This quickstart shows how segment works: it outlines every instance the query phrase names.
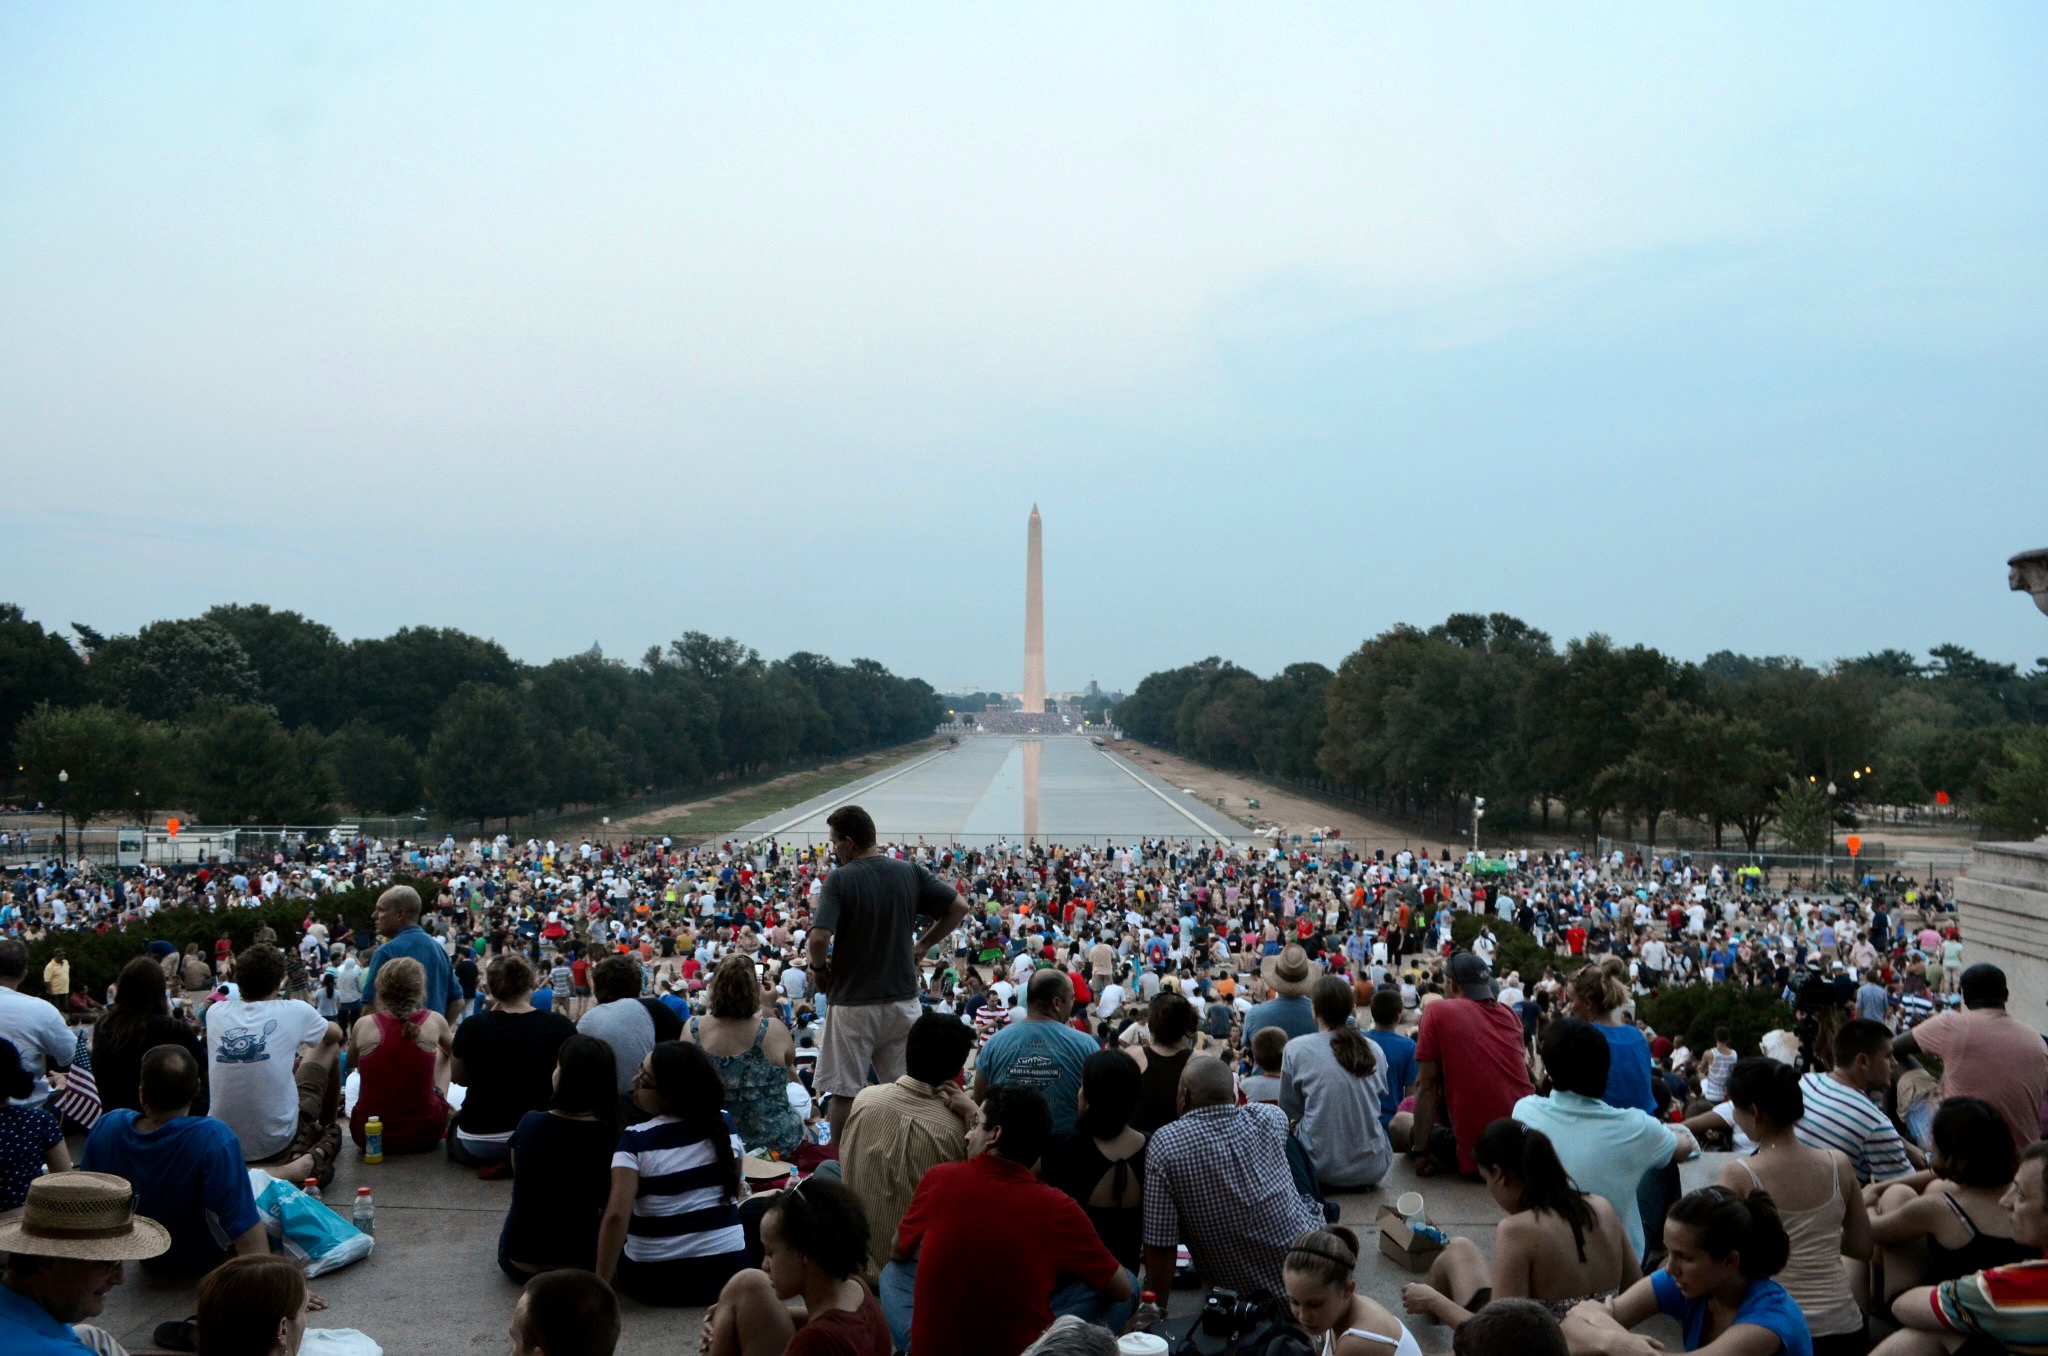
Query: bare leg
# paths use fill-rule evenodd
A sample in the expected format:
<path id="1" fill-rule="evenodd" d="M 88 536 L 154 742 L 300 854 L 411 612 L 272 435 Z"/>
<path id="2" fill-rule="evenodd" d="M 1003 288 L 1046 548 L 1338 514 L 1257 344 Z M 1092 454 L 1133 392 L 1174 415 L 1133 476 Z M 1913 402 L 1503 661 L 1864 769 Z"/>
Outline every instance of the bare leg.
<path id="1" fill-rule="evenodd" d="M 1398 1112 L 1390 1122 L 1388 1128 L 1391 1149 L 1393 1153 L 1405 1153 L 1409 1150 L 1412 1138 L 1414 1117 L 1412 1112 Z"/>
<path id="2" fill-rule="evenodd" d="M 1872 1288 L 1871 1303 L 1874 1313 L 1887 1310 L 1892 1299 L 1905 1290 L 1921 1284 L 1926 1264 L 1926 1256 L 1923 1242 L 1916 1241 L 1906 1244 L 1880 1246 L 1874 1256 L 1871 1268 Z M 1879 1211 L 1889 1211 L 1914 1198 L 1917 1193 L 1910 1187 L 1898 1185 L 1887 1189 L 1880 1198 Z"/>
<path id="3" fill-rule="evenodd" d="M 1871 1356 L 1944 1356 L 1963 1340 L 1961 1335 L 1947 1335 L 1915 1329 L 1901 1328 L 1872 1349 Z"/>
<path id="4" fill-rule="evenodd" d="M 831 1129 L 832 1144 L 839 1145 L 846 1121 L 849 1117 L 853 1099 L 851 1096 L 832 1095 L 827 1103 L 826 1116 Z"/>
<path id="5" fill-rule="evenodd" d="M 1490 1266 L 1478 1247 L 1468 1237 L 1454 1237 L 1432 1265 L 1428 1283 L 1462 1308 L 1470 1309 L 1474 1298 L 1480 1290 L 1489 1288 L 1492 1283 Z"/>
<path id="6" fill-rule="evenodd" d="M 738 1273 L 727 1282 L 710 1317 L 709 1339 L 704 1345 L 705 1356 L 778 1356 L 788 1345 L 796 1330 L 790 1311 L 776 1295 L 765 1272 L 751 1268 Z"/>

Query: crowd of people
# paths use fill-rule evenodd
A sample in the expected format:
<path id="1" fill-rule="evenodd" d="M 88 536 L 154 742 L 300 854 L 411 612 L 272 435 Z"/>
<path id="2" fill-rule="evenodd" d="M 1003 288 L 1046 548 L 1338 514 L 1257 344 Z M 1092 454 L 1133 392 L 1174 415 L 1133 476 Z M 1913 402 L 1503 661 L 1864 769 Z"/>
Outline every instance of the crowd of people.
<path id="1" fill-rule="evenodd" d="M 197 1320 L 157 1334 L 162 1346 L 294 1352 L 308 1297 L 288 1285 L 250 1198 L 248 1167 L 291 1181 L 330 1182 L 345 1140 L 392 1155 L 433 1153 L 506 1189 L 497 1265 L 521 1290 L 512 1327 L 524 1350 L 609 1351 L 619 1324 L 614 1292 L 648 1305 L 703 1306 L 709 1353 L 1105 1352 L 1119 1329 L 1162 1325 L 1164 1297 L 1190 1279 L 1211 1293 L 1199 1325 L 1265 1325 L 1339 1356 L 1420 1356 L 1412 1323 L 1450 1328 L 1455 1351 L 1648 1353 L 1654 1314 L 1717 1356 L 2048 1350 L 2042 1138 L 2048 1041 L 2007 1012 L 2004 975 L 1971 965 L 1941 889 L 1905 881 L 1823 896 L 1688 862 L 1554 852 L 1504 858 L 1157 841 L 1108 846 L 884 844 L 864 811 L 835 811 L 829 844 L 326 843 L 257 866 L 109 872 L 68 864 L 21 869 L 0 895 L 0 1209 L 27 1207 L 0 1295 L 0 1336 L 35 1332 L 47 1351 L 108 1348 L 89 1320 L 124 1259 L 198 1281 Z M 1394 1311 L 1356 1290 L 1361 1240 L 1337 1198 L 1383 1183 L 1399 1158 L 1416 1174 L 1481 1180 L 1503 1213 L 1490 1251 L 1453 1236 Z M 1750 1051 L 1725 1027 L 1698 1049 L 1639 1020 L 1649 996 L 1684 984 L 1746 987 L 1784 998 L 1787 1019 Z M 303 898 L 300 934 L 214 949 L 149 940 L 156 915 Z M 30 996 L 25 944 L 81 927 L 118 927 L 143 940 L 105 994 L 76 993 L 57 950 Z M 114 1194 L 118 1180 L 130 1215 L 119 1258 L 74 1275 L 57 1192 Z M 88 1049 L 105 1108 L 81 1144 L 60 1119 L 65 1071 Z M 333 887 L 401 875 L 430 884 L 383 889 L 367 936 L 322 906 Z M 276 1330 L 208 1320 L 209 1293 L 262 1290 Z M 1713 1186 L 1684 1192 L 1678 1166 L 1708 1146 L 1734 1148 Z"/>

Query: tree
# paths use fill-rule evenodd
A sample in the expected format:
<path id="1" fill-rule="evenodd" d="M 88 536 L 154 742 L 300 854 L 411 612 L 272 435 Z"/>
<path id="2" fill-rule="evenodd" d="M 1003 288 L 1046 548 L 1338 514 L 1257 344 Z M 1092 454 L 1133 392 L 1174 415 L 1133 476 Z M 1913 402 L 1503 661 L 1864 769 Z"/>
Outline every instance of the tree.
<path id="1" fill-rule="evenodd" d="M 60 707 L 75 705 L 85 698 L 86 666 L 75 650 L 61 636 L 26 618 L 20 606 L 0 603 L 0 747 L 11 747 L 21 721 L 44 701 Z"/>
<path id="2" fill-rule="evenodd" d="M 176 721 L 204 707 L 257 701 L 261 693 L 256 672 L 238 641 L 220 624 L 203 619 L 152 622 L 131 636 L 119 636 L 105 642 L 94 655 L 90 670 L 91 686 L 101 703 L 124 708 L 147 720 Z"/>
<path id="3" fill-rule="evenodd" d="M 429 745 L 426 763 L 427 790 L 434 806 L 453 819 L 478 821 L 530 812 L 538 803 L 542 788 L 532 734 L 520 702 L 501 688 L 473 684 L 457 692 L 444 707 Z"/>
<path id="4" fill-rule="evenodd" d="M 248 704 L 219 710 L 183 730 L 188 772 L 187 793 L 201 822 L 227 824 L 312 824 L 330 818 L 336 784 L 322 738 L 312 728 L 290 733 L 267 706 Z"/>
<path id="5" fill-rule="evenodd" d="M 170 761 L 163 757 L 162 731 L 129 712 L 98 705 L 62 708 L 44 702 L 21 723 L 13 749 L 30 793 L 49 807 L 63 810 L 79 827 L 122 811 L 139 818 L 147 809 L 151 768 Z"/>
<path id="6" fill-rule="evenodd" d="M 2025 840 L 2048 830 L 2048 726 L 2035 726 L 2014 735 L 2006 743 L 2002 761 L 1992 769 L 1987 780 L 1988 802 L 1984 809 L 1984 819 L 1994 830 Z"/>
<path id="7" fill-rule="evenodd" d="M 394 814 L 419 808 L 422 799 L 420 760 L 409 741 L 390 735 L 359 719 L 346 725 L 327 738 L 328 759 L 336 775 L 339 794 L 343 802 L 361 814 Z"/>
<path id="8" fill-rule="evenodd" d="M 271 706 L 287 729 L 309 724 L 328 731 L 339 723 L 340 665 L 347 650 L 332 629 L 289 610 L 277 610 L 259 604 L 215 606 L 204 613 L 204 619 L 221 627 L 236 639 L 257 673 L 260 701 Z"/>
<path id="9" fill-rule="evenodd" d="M 425 750 L 439 712 L 464 685 L 477 684 L 509 689 L 519 681 L 518 668 L 499 644 L 451 628 L 407 627 L 386 638 L 353 641 L 342 664 L 341 710 L 326 728 L 334 728 L 347 719 L 358 718 L 411 741 L 416 749 Z"/>
<path id="10" fill-rule="evenodd" d="M 1817 854 L 1826 849 L 1832 838 L 1832 808 L 1826 791 L 1813 781 L 1792 777 L 1778 796 L 1777 818 L 1780 834 L 1787 844 L 1800 853 Z"/>

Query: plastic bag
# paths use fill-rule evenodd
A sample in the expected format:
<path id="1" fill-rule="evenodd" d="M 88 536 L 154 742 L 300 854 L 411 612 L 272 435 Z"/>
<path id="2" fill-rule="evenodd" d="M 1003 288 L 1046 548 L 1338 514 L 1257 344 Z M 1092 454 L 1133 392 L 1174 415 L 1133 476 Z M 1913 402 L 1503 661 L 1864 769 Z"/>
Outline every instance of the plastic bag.
<path id="1" fill-rule="evenodd" d="M 357 1229 L 351 1222 L 306 1194 L 300 1187 L 257 1169 L 248 1170 L 258 1212 L 262 1216 L 274 1250 L 281 1250 L 303 1263 L 307 1278 L 316 1277 L 370 1256 L 375 1239 Z"/>
<path id="2" fill-rule="evenodd" d="M 298 1349 L 299 1356 L 382 1356 L 383 1350 L 379 1344 L 362 1332 L 352 1329 L 306 1329 Z"/>

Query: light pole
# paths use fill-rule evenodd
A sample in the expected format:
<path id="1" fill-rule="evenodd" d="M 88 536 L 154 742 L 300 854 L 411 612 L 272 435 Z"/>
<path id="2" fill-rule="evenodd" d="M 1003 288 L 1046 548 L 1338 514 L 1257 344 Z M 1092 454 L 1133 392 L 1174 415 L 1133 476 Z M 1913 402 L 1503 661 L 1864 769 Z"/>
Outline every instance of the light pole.
<path id="1" fill-rule="evenodd" d="M 60 785 L 60 829 L 59 852 L 60 859 L 68 859 L 68 797 L 66 791 L 68 784 L 68 770 L 60 769 L 57 778 Z"/>
<path id="2" fill-rule="evenodd" d="M 1473 800 L 1472 825 L 1472 850 L 1475 857 L 1478 853 L 1478 845 L 1479 825 L 1484 813 L 1485 797 L 1475 796 Z"/>
<path id="3" fill-rule="evenodd" d="M 1831 872 L 1834 841 L 1834 802 L 1838 792 L 1837 784 L 1831 780 L 1826 787 L 1827 802 L 1825 809 L 1825 819 L 1828 835 L 1828 841 L 1825 859 L 1826 866 Z"/>

